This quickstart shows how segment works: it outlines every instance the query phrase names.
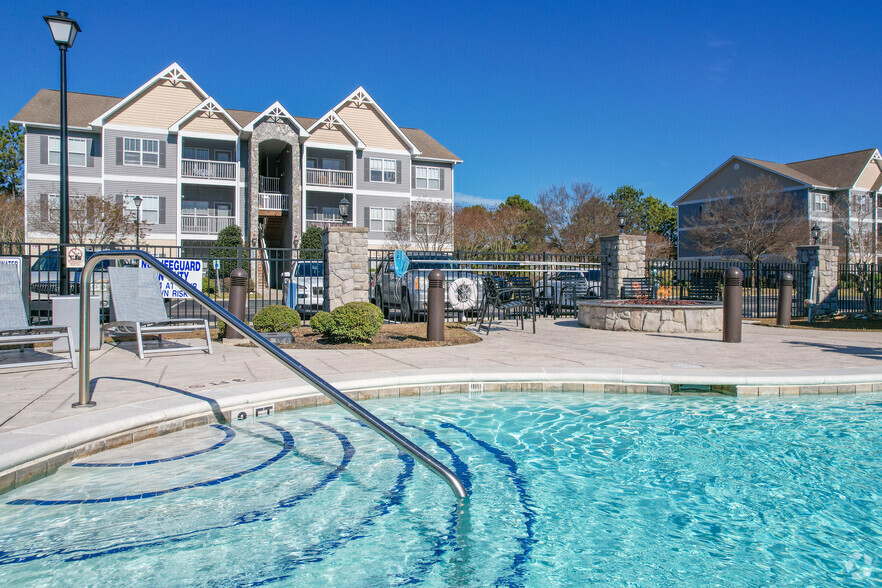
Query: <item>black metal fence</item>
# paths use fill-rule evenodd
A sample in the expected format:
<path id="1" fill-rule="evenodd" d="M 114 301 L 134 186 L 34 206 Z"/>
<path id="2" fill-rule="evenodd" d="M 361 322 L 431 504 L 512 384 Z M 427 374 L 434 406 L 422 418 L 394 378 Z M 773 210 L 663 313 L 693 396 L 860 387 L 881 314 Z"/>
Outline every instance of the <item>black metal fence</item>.
<path id="1" fill-rule="evenodd" d="M 196 282 L 204 293 L 220 304 L 226 306 L 228 297 L 230 272 L 238 266 L 249 273 L 249 291 L 247 299 L 246 319 L 250 320 L 262 307 L 275 304 L 289 305 L 299 311 L 304 320 L 321 307 L 324 299 L 322 250 L 265 249 L 246 247 L 218 248 L 209 243 L 203 246 L 141 246 L 141 249 L 160 259 L 179 259 L 201 261 L 201 274 Z M 58 264 L 59 254 L 57 245 L 29 243 L 0 243 L 0 263 L 18 260 L 22 269 L 22 291 L 34 324 L 51 323 L 51 298 L 60 292 Z M 106 268 L 111 261 L 100 263 L 93 274 L 89 288 L 92 295 L 99 297 L 102 323 L 110 320 L 109 280 Z M 171 318 L 207 318 L 214 324 L 215 318 L 189 298 L 166 298 L 166 305 Z M 79 270 L 69 269 L 71 294 L 79 294 L 81 285 Z M 91 251 L 103 249 L 126 250 L 135 247 L 115 245 L 82 246 L 88 258 Z M 195 276 L 190 276 L 191 283 Z"/>
<path id="2" fill-rule="evenodd" d="M 839 264 L 838 302 L 840 311 L 845 312 L 871 312 L 882 311 L 882 264 Z"/>
<path id="3" fill-rule="evenodd" d="M 691 286 L 699 281 L 706 283 L 715 279 L 718 285 L 717 292 L 722 295 L 725 271 L 731 267 L 738 267 L 744 274 L 744 291 L 743 316 L 757 318 L 775 317 L 777 310 L 777 303 L 780 278 L 784 273 L 790 273 L 794 277 L 792 308 L 792 316 L 805 316 L 807 312 L 804 300 L 809 297 L 810 275 L 807 264 L 758 262 L 754 264 L 748 262 L 726 261 L 709 261 L 699 260 L 647 260 L 647 277 L 653 278 L 653 284 L 659 298 L 683 299 L 689 297 Z"/>
<path id="4" fill-rule="evenodd" d="M 599 256 L 540 253 L 482 252 L 458 251 L 443 253 L 424 251 L 408 251 L 409 269 L 403 276 L 395 276 L 393 250 L 378 249 L 369 251 L 370 300 L 382 308 L 385 316 L 390 320 L 406 322 L 427 320 L 426 304 L 429 272 L 437 268 L 444 273 L 447 292 L 446 320 L 450 322 L 468 322 L 476 320 L 484 303 L 484 277 L 526 278 L 533 289 L 539 312 L 550 313 L 555 312 L 560 301 L 561 285 L 569 280 L 579 279 L 589 283 L 589 294 L 599 295 L 601 274 Z M 498 309 L 492 308 L 491 312 L 498 313 Z"/>

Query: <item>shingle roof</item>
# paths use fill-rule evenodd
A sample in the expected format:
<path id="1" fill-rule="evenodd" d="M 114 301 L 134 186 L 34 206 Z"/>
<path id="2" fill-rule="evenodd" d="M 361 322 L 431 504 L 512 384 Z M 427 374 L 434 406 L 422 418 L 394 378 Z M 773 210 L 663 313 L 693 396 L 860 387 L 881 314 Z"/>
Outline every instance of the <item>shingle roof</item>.
<path id="1" fill-rule="evenodd" d="M 835 187 L 829 186 L 825 182 L 810 176 L 795 169 L 786 164 L 781 164 L 752 158 L 742 157 L 739 156 L 738 158 L 767 169 L 775 173 L 795 180 L 807 184 L 816 186 Z"/>
<path id="2" fill-rule="evenodd" d="M 873 148 L 842 154 L 790 163 L 786 166 L 808 175 L 817 178 L 830 187 L 849 187 L 853 186 L 877 149 Z"/>
<path id="3" fill-rule="evenodd" d="M 68 92 L 68 125 L 72 127 L 88 128 L 93 120 L 117 104 L 123 98 L 72 92 Z M 59 98 L 59 90 L 42 89 L 26 104 L 12 120 L 18 122 L 38 124 L 60 125 Z"/>
<path id="4" fill-rule="evenodd" d="M 120 102 L 123 98 L 90 94 L 68 92 L 68 123 L 70 127 L 89 128 L 91 122 Z M 59 125 L 59 90 L 42 89 L 30 100 L 12 120 L 18 122 L 51 125 Z M 444 147 L 424 131 L 417 129 L 400 127 L 402 131 L 407 137 L 422 153 L 422 158 L 446 160 L 461 162 L 459 158 Z M 226 109 L 226 112 L 243 128 L 261 113 L 248 110 Z M 298 123 L 305 128 L 311 127 L 318 119 L 314 118 L 294 116 Z"/>

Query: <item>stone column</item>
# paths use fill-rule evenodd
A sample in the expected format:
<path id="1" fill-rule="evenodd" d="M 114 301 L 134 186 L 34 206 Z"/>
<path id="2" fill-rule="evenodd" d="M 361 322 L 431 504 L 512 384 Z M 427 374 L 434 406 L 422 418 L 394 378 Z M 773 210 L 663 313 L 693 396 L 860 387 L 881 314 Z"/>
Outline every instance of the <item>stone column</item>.
<path id="1" fill-rule="evenodd" d="M 629 278 L 642 278 L 646 276 L 646 235 L 617 235 L 601 237 L 602 282 L 601 289 L 601 299 L 620 299 L 621 289 L 625 280 Z"/>
<path id="2" fill-rule="evenodd" d="M 808 270 L 810 274 L 814 273 L 816 279 L 815 288 L 817 295 L 811 298 L 817 303 L 815 307 L 816 311 L 822 314 L 832 314 L 838 312 L 839 254 L 839 246 L 823 246 L 814 245 L 810 246 L 797 246 L 797 263 L 808 264 Z"/>
<path id="3" fill-rule="evenodd" d="M 331 227 L 323 232 L 324 266 L 324 311 L 330 311 L 349 302 L 358 301 L 369 302 L 369 256 L 367 235 L 368 227 L 350 227 Z"/>

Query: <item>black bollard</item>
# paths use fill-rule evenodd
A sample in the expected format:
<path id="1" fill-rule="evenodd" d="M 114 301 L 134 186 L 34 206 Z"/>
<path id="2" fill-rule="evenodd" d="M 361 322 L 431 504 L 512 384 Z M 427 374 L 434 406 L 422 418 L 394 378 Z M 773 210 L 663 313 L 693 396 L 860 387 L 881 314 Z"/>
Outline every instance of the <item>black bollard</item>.
<path id="1" fill-rule="evenodd" d="M 789 273 L 783 273 L 780 279 L 779 286 L 779 293 L 776 320 L 777 326 L 790 326 L 791 320 L 793 289 L 793 276 Z"/>
<path id="2" fill-rule="evenodd" d="M 228 310 L 238 318 L 244 322 L 246 321 L 245 316 L 246 310 L 248 274 L 243 268 L 235 268 L 230 275 L 230 286 Z M 228 325 L 226 331 L 225 338 L 236 339 L 243 338 L 243 335 Z"/>
<path id="3" fill-rule="evenodd" d="M 428 296 L 428 313 L 427 336 L 427 341 L 444 341 L 444 321 L 445 299 L 444 285 L 445 281 L 444 275 L 442 271 L 438 269 L 433 269 L 429 274 L 428 279 L 429 283 Z"/>
<path id="4" fill-rule="evenodd" d="M 736 343 L 741 342 L 743 302 L 743 273 L 736 267 L 730 267 L 725 274 L 723 302 L 723 342 L 731 342 Z"/>

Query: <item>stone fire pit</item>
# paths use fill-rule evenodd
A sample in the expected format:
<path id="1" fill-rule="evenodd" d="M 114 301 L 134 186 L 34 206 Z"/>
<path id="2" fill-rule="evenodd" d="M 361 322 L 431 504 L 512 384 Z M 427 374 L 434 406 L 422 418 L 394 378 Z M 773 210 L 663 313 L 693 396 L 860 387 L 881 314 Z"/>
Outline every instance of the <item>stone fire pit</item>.
<path id="1" fill-rule="evenodd" d="M 584 299 L 578 301 L 578 318 L 580 326 L 604 330 L 670 333 L 703 332 L 722 332 L 723 306 L 722 302 L 707 302 L 671 300 L 598 300 Z"/>

